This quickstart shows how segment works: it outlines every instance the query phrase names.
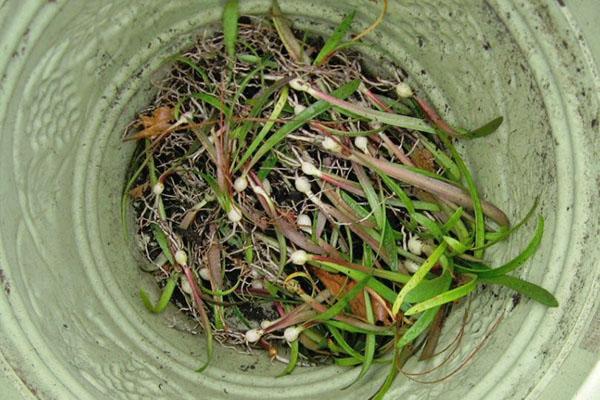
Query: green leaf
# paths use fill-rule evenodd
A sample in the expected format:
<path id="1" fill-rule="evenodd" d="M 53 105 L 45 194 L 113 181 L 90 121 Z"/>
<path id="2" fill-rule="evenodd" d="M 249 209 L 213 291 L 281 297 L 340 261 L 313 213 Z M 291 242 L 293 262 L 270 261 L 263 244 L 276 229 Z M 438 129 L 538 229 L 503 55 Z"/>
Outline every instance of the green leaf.
<path id="1" fill-rule="evenodd" d="M 238 0 L 227 0 L 224 7 L 222 21 L 223 19 L 223 30 L 225 47 L 228 55 L 231 59 L 235 59 L 236 46 L 238 30 L 239 4 Z"/>
<path id="2" fill-rule="evenodd" d="M 269 119 L 263 126 L 259 133 L 256 136 L 248 147 L 243 155 L 237 164 L 241 167 L 253 154 L 256 150 L 262 143 L 267 135 L 270 131 L 276 121 L 279 117 L 285 104 L 287 104 L 289 90 L 287 85 L 282 90 L 276 103 Z"/>
<path id="3" fill-rule="evenodd" d="M 508 238 L 512 234 L 526 224 L 533 215 L 538 205 L 539 201 L 539 196 L 538 196 L 523 219 L 515 225 L 509 229 L 504 227 L 496 232 L 490 232 L 486 234 L 486 238 L 488 241 L 485 245 L 485 247 L 489 247 Z"/>
<path id="4" fill-rule="evenodd" d="M 527 297 L 549 307 L 557 307 L 559 304 L 555 297 L 547 290 L 535 284 L 528 282 L 516 277 L 504 275 L 505 276 L 501 276 L 486 278 L 480 278 L 480 282 L 484 283 L 501 285 L 510 288 Z"/>
<path id="5" fill-rule="evenodd" d="M 262 181 L 266 179 L 268 175 L 278 162 L 278 158 L 275 154 L 271 154 L 271 155 L 267 157 L 260 167 L 257 175 L 260 181 Z"/>
<path id="6" fill-rule="evenodd" d="M 448 272 L 444 272 L 444 274 L 436 278 L 429 280 L 424 280 L 406 295 L 405 301 L 408 303 L 418 303 L 429 299 L 448 290 L 452 281 L 452 275 Z"/>
<path id="7" fill-rule="evenodd" d="M 289 361 L 285 369 L 278 375 L 276 376 L 279 377 L 284 376 L 292 373 L 295 368 L 297 364 L 299 353 L 299 342 L 300 341 L 296 340 L 290 343 L 290 350 L 291 348 Z"/>
<path id="8" fill-rule="evenodd" d="M 363 378 L 370 368 L 373 362 L 375 353 L 376 343 L 376 336 L 372 334 L 366 334 L 364 360 L 362 364 L 361 370 L 355 381 L 356 382 Z M 367 321 L 372 324 L 376 323 L 375 322 L 375 318 L 370 297 L 368 291 L 364 290 L 364 295 L 366 310 Z"/>
<path id="9" fill-rule="evenodd" d="M 202 68 L 191 58 L 179 55 L 176 55 L 169 58 L 168 60 L 172 60 L 186 65 L 193 69 L 202 79 L 207 85 L 211 82 L 207 74 L 203 68 Z"/>
<path id="10" fill-rule="evenodd" d="M 313 320 L 320 321 L 330 320 L 342 312 L 355 297 L 360 294 L 371 278 L 372 277 L 368 276 L 360 281 L 331 307 L 328 310 L 321 313 L 314 317 Z"/>
<path id="11" fill-rule="evenodd" d="M 469 247 L 458 240 L 450 236 L 443 236 L 443 239 L 454 252 L 454 254 L 462 254 L 466 252 L 469 248 Z"/>
<path id="12" fill-rule="evenodd" d="M 446 250 L 447 246 L 446 242 L 442 242 L 412 276 L 410 280 L 403 286 L 394 301 L 392 309 L 393 314 L 396 315 L 400 309 L 405 300 L 406 295 L 418 285 L 426 276 Z"/>
<path id="13" fill-rule="evenodd" d="M 460 221 L 461 218 L 464 213 L 464 209 L 462 207 L 458 207 L 450 216 L 443 226 L 443 231 L 447 233 L 448 232 L 454 228 L 456 224 Z"/>
<path id="14" fill-rule="evenodd" d="M 319 267 L 323 266 L 332 269 L 337 272 L 343 273 L 356 281 L 361 281 L 367 277 L 372 276 L 363 272 L 343 266 L 333 262 L 321 261 L 314 261 L 310 261 L 311 264 Z M 394 291 L 379 281 L 375 277 L 368 280 L 367 286 L 374 290 L 382 297 L 388 301 L 392 302 L 397 297 Z M 374 274 L 379 272 L 377 271 L 382 271 L 383 273 L 390 272 L 393 274 L 399 274 L 392 271 L 384 271 L 374 268 L 369 271 Z"/>
<path id="15" fill-rule="evenodd" d="M 377 172 L 382 179 L 385 184 L 399 199 L 404 205 L 408 212 L 411 216 L 415 214 L 415 207 L 413 202 L 404 190 L 395 181 L 390 178 L 385 174 L 377 169 L 376 170 Z"/>
<path id="16" fill-rule="evenodd" d="M 444 144 L 450 151 L 466 183 L 468 191 L 471 197 L 475 219 L 475 248 L 478 248 L 474 252 L 474 257 L 482 259 L 484 255 L 484 250 L 482 247 L 485 242 L 485 225 L 483 209 L 479 193 L 471 173 L 458 152 L 446 134 L 438 130 L 438 134 Z"/>
<path id="17" fill-rule="evenodd" d="M 177 283 L 178 273 L 169 277 L 157 304 L 153 305 L 150 299 L 148 293 L 144 289 L 140 289 L 140 296 L 146 308 L 151 312 L 157 314 L 163 312 L 166 308 L 171 298 Z"/>
<path id="18" fill-rule="evenodd" d="M 390 261 L 389 266 L 392 271 L 398 271 L 399 267 L 398 248 L 395 237 L 394 230 L 391 225 L 388 219 L 385 218 L 384 228 L 381 237 L 382 242 L 382 246 L 385 250 L 389 257 Z"/>
<path id="19" fill-rule="evenodd" d="M 419 213 L 414 213 L 412 216 L 416 223 L 426 228 L 431 235 L 437 239 L 441 239 L 443 235 L 443 231 L 439 224 L 434 221 L 423 214 Z"/>
<path id="20" fill-rule="evenodd" d="M 353 163 L 352 166 L 355 173 L 364 192 L 367 199 L 369 205 L 377 223 L 378 228 L 382 231 L 384 230 L 384 210 L 382 210 L 382 205 L 375 189 L 371 180 L 368 176 L 363 167 L 357 163 Z"/>
<path id="21" fill-rule="evenodd" d="M 151 226 L 155 240 L 156 240 L 163 253 L 171 265 L 175 265 L 175 260 L 171 252 L 168 241 L 167 236 L 159 225 L 155 223 L 152 223 Z"/>
<path id="22" fill-rule="evenodd" d="M 497 268 L 485 271 L 479 272 L 478 275 L 483 278 L 489 278 L 504 275 L 518 268 L 526 261 L 535 254 L 541 243 L 544 229 L 544 219 L 540 215 L 538 222 L 533 238 L 528 245 L 517 257 L 505 264 Z"/>
<path id="23" fill-rule="evenodd" d="M 396 344 L 396 348 L 401 348 L 405 346 L 413 341 L 417 338 L 430 326 L 434 319 L 437 313 L 441 306 L 436 306 L 425 311 L 417 320 L 404 334 Z"/>
<path id="24" fill-rule="evenodd" d="M 341 333 L 338 328 L 330 325 L 326 325 L 327 328 L 331 333 L 334 339 L 341 348 L 344 351 L 352 357 L 352 358 L 360 360 L 364 360 L 364 357 L 360 353 L 350 346 Z"/>
<path id="25" fill-rule="evenodd" d="M 225 105 L 220 99 L 213 95 L 207 93 L 201 92 L 192 93 L 192 97 L 196 98 L 212 106 L 224 114 L 225 116 L 230 117 L 232 116 L 232 112 L 230 108 Z"/>
<path id="26" fill-rule="evenodd" d="M 349 323 L 336 320 L 329 320 L 324 323 L 330 327 L 334 327 L 351 333 L 366 334 L 372 334 L 382 336 L 393 336 L 394 332 L 388 327 L 384 327 L 376 325 L 370 325 L 368 330 L 367 328 L 355 326 Z M 363 327 L 370 324 L 362 323 Z"/>
<path id="27" fill-rule="evenodd" d="M 503 121 L 503 117 L 501 116 L 494 119 L 480 127 L 474 130 L 469 132 L 465 135 L 460 137 L 471 139 L 483 137 L 489 135 L 497 130 Z"/>
<path id="28" fill-rule="evenodd" d="M 400 371 L 400 368 L 398 368 L 398 364 L 400 360 L 401 356 L 401 351 L 396 347 L 395 347 L 390 369 L 386 378 L 384 382 L 375 394 L 368 399 L 371 400 L 383 400 L 387 392 L 388 392 Z"/>
<path id="29" fill-rule="evenodd" d="M 461 173 L 458 167 L 455 162 L 442 151 L 433 143 L 424 135 L 420 135 L 419 139 L 423 146 L 433 155 L 436 160 L 441 166 L 445 168 L 450 177 L 454 181 L 459 181 L 461 177 Z"/>
<path id="30" fill-rule="evenodd" d="M 357 12 L 353 10 L 351 13 L 346 16 L 338 26 L 333 33 L 327 40 L 314 60 L 313 64 L 318 66 L 320 65 L 329 58 L 329 56 L 337 50 L 339 45 L 345 37 L 349 31 L 354 18 Z"/>
<path id="31" fill-rule="evenodd" d="M 272 19 L 275 27 L 284 46 L 294 61 L 299 62 L 309 63 L 308 58 L 303 49 L 301 44 L 296 38 L 289 24 L 281 10 L 277 0 L 272 0 Z"/>
<path id="32" fill-rule="evenodd" d="M 469 274 L 471 280 L 463 285 L 438 295 L 430 299 L 417 304 L 404 313 L 406 316 L 410 316 L 459 299 L 464 297 L 471 293 L 476 288 L 476 284 L 478 279 L 476 275 Z"/>
<path id="33" fill-rule="evenodd" d="M 265 141 L 261 147 L 256 152 L 254 156 L 250 161 L 250 165 L 253 165 L 286 137 L 290 133 L 291 133 L 305 124 L 309 121 L 331 108 L 329 103 L 322 101 L 318 101 L 313 104 L 297 115 L 290 121 L 285 124 Z M 346 98 L 353 94 L 358 88 L 360 81 L 358 80 L 354 80 L 345 84 L 333 92 L 332 95 L 341 98 Z"/>

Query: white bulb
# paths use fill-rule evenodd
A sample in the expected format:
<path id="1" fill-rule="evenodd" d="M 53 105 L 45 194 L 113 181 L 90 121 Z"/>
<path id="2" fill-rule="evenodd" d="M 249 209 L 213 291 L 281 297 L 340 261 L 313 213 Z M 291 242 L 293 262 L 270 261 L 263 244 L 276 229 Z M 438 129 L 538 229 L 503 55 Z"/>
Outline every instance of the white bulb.
<path id="1" fill-rule="evenodd" d="M 258 342 L 264 333 L 265 332 L 261 329 L 251 329 L 245 332 L 245 338 L 248 343 L 254 343 Z"/>
<path id="2" fill-rule="evenodd" d="M 323 140 L 322 145 L 325 150 L 327 150 L 336 153 L 341 151 L 341 147 L 339 143 L 335 140 L 330 137 L 327 137 Z"/>
<path id="3" fill-rule="evenodd" d="M 268 320 L 264 320 L 260 322 L 261 329 L 266 330 L 272 323 L 272 321 Z"/>
<path id="4" fill-rule="evenodd" d="M 242 219 L 242 215 L 239 209 L 234 206 L 231 209 L 227 214 L 228 219 L 232 222 L 235 223 L 237 223 L 241 221 Z"/>
<path id="5" fill-rule="evenodd" d="M 411 260 L 406 260 L 404 263 L 405 268 L 409 271 L 409 272 L 414 273 L 419 269 L 420 266 L 421 265 Z"/>
<path id="6" fill-rule="evenodd" d="M 411 236 L 408 241 L 407 244 L 408 250 L 412 253 L 418 256 L 422 254 L 423 248 L 423 243 L 419 238 L 415 236 Z"/>
<path id="7" fill-rule="evenodd" d="M 152 190 L 153 192 L 156 196 L 157 196 L 161 195 L 165 188 L 163 183 L 159 181 L 153 186 Z"/>
<path id="8" fill-rule="evenodd" d="M 181 290 L 185 293 L 189 295 L 192 295 L 192 289 L 190 284 L 188 280 L 186 279 L 182 279 L 181 282 Z"/>
<path id="9" fill-rule="evenodd" d="M 301 164 L 301 168 L 303 172 L 307 175 L 321 177 L 322 173 L 315 165 L 309 162 L 302 162 Z"/>
<path id="10" fill-rule="evenodd" d="M 243 176 L 239 176 L 241 177 L 236 178 L 233 185 L 235 191 L 239 193 L 244 191 L 247 187 L 248 186 L 248 182 L 246 178 Z"/>
<path id="11" fill-rule="evenodd" d="M 298 326 L 291 326 L 287 328 L 286 328 L 283 335 L 285 339 L 288 343 L 292 342 L 298 339 L 299 334 L 302 332 L 303 328 Z"/>
<path id="12" fill-rule="evenodd" d="M 201 279 L 209 281 L 210 279 L 210 273 L 208 269 L 209 268 L 201 268 L 199 271 L 199 275 Z"/>
<path id="13" fill-rule="evenodd" d="M 298 265 L 304 265 L 309 259 L 309 255 L 303 250 L 296 250 L 290 255 L 290 259 L 291 263 Z"/>
<path id="14" fill-rule="evenodd" d="M 265 192 L 266 193 L 270 195 L 272 191 L 272 188 L 269 180 L 267 179 L 266 179 L 262 181 L 262 185 Z"/>
<path id="15" fill-rule="evenodd" d="M 362 136 L 357 136 L 354 141 L 355 146 L 359 149 L 366 153 L 368 152 L 368 140 L 366 137 Z"/>
<path id="16" fill-rule="evenodd" d="M 295 180 L 295 186 L 296 188 L 299 192 L 307 194 L 311 192 L 311 186 L 309 180 L 304 177 L 297 177 Z"/>
<path id="17" fill-rule="evenodd" d="M 262 290 L 264 287 L 262 281 L 258 279 L 254 279 L 251 283 L 251 284 L 252 289 L 258 290 Z"/>
<path id="18" fill-rule="evenodd" d="M 183 250 L 177 250 L 174 256 L 176 263 L 183 266 L 187 265 L 188 258 L 187 253 Z"/>
<path id="19" fill-rule="evenodd" d="M 188 123 L 193 121 L 193 113 L 188 111 L 188 112 L 185 113 L 181 115 L 180 119 L 177 122 L 179 125 L 184 123 Z"/>
<path id="20" fill-rule="evenodd" d="M 299 78 L 294 78 L 296 79 L 292 79 L 289 83 L 289 86 L 293 89 L 299 91 L 308 91 L 311 89 L 311 85 Z"/>
<path id="21" fill-rule="evenodd" d="M 396 85 L 396 92 L 399 97 L 404 98 L 408 98 L 412 96 L 413 96 L 413 92 L 411 88 L 408 84 L 404 82 L 401 82 Z"/>
<path id="22" fill-rule="evenodd" d="M 294 114 L 297 115 L 301 113 L 306 110 L 306 106 L 305 106 L 301 104 L 296 104 L 293 106 Z"/>
<path id="23" fill-rule="evenodd" d="M 312 225 L 312 221 L 310 217 L 308 215 L 304 214 L 299 214 L 297 217 L 297 223 L 301 228 L 306 227 L 311 227 Z"/>

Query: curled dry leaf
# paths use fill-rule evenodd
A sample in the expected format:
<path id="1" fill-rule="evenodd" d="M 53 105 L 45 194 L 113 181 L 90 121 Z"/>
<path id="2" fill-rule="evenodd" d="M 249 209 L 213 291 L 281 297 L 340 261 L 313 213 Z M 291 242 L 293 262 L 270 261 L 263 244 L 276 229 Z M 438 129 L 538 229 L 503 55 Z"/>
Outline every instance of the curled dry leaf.
<path id="1" fill-rule="evenodd" d="M 348 278 L 338 274 L 333 274 L 318 268 L 314 268 L 313 271 L 327 289 L 331 292 L 334 297 L 338 298 L 342 297 L 352 289 L 357 283 Z M 351 300 L 349 304 L 353 315 L 365 320 L 367 316 L 366 307 L 364 296 L 360 295 Z M 377 301 L 373 301 L 373 310 L 376 317 L 377 321 L 383 322 L 387 325 L 391 324 L 388 314 L 386 310 L 386 305 L 381 303 L 381 301 L 386 302 L 378 296 Z"/>
<path id="2" fill-rule="evenodd" d="M 138 140 L 146 138 L 151 138 L 160 135 L 170 128 L 170 124 L 173 114 L 171 108 L 167 106 L 155 108 L 152 115 L 144 115 L 140 116 L 140 122 L 144 129 L 128 138 L 125 140 Z"/>

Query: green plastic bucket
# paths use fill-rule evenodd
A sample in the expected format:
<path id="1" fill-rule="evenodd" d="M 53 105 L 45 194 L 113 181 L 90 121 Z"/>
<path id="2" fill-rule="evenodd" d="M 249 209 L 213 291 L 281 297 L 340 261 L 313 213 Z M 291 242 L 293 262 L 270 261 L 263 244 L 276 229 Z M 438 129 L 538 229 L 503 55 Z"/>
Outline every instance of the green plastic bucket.
<path id="1" fill-rule="evenodd" d="M 158 316 L 147 313 L 137 295 L 140 285 L 153 290 L 151 278 L 136 268 L 135 252 L 123 237 L 119 213 L 120 195 L 132 146 L 119 140 L 126 124 L 152 94 L 151 82 L 165 57 L 187 46 L 202 29 L 218 23 L 223 3 L 215 0 L 9 1 L 0 2 L 0 310 L 0 397 L 55 399 L 365 399 L 377 389 L 388 367 L 377 365 L 361 383 L 340 392 L 359 372 L 330 366 L 300 369 L 289 377 L 273 378 L 283 368 L 259 354 L 250 355 L 219 346 L 213 365 L 201 375 L 193 371 L 205 357 L 203 337 L 171 328 L 188 324 L 174 309 Z M 490 0 L 392 0 L 384 24 L 366 39 L 365 49 L 375 65 L 385 65 L 379 57 L 391 60 L 406 69 L 413 85 L 429 95 L 433 103 L 458 125 L 477 126 L 500 114 L 506 121 L 496 135 L 466 143 L 464 150 L 485 196 L 504 208 L 517 221 L 538 197 L 548 225 L 541 250 L 519 273 L 554 292 L 561 306 L 550 310 L 499 288 L 490 288 L 471 303 L 471 319 L 456 357 L 431 374 L 400 376 L 388 399 L 570 399 L 599 359 L 599 190 L 600 186 L 599 91 L 600 31 L 597 26 L 598 6 L 594 1 Z M 327 32 L 348 11 L 358 9 L 357 19 L 364 26 L 378 16 L 380 4 L 369 0 L 280 0 L 282 8 L 301 29 Z M 499 263 L 523 247 L 528 235 L 522 234 L 491 254 Z M 441 346 L 452 341 L 459 331 L 462 313 L 457 311 L 447 324 Z M 266 13 L 269 0 L 242 0 L 242 13 Z M 438 384 L 423 384 L 414 380 L 434 380 L 462 365 L 475 349 L 479 352 L 456 375 Z M 438 359 L 428 363 L 409 362 L 404 370 L 415 373 L 439 364 Z M 500 314 L 505 317 L 488 338 Z"/>

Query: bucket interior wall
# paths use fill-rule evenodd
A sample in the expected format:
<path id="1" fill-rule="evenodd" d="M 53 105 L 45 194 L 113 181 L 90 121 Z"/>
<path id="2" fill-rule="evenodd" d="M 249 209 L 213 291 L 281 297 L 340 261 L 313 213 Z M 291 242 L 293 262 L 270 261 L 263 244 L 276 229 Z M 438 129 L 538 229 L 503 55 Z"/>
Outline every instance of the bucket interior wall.
<path id="1" fill-rule="evenodd" d="M 223 2 L 214 0 L 186 1 L 58 1 L 42 2 L 7 1 L 0 4 L 0 314 L 0 367 L 21 394 L 45 399 L 136 398 L 331 399 L 338 398 L 365 399 L 375 391 L 387 373 L 387 365 L 374 366 L 365 380 L 340 393 L 358 375 L 358 370 L 329 366 L 298 369 L 292 376 L 273 378 L 283 368 L 260 354 L 247 355 L 219 345 L 211 367 L 201 374 L 193 372 L 205 359 L 204 338 L 171 327 L 195 327 L 173 308 L 158 316 L 147 313 L 138 296 L 140 286 L 158 294 L 150 276 L 138 270 L 136 252 L 123 233 L 120 210 L 121 193 L 133 145 L 121 142 L 124 127 L 155 93 L 151 82 L 159 76 L 165 59 L 188 45 L 201 33 L 218 27 Z M 458 350 L 448 362 L 430 374 L 399 376 L 388 398 L 447 398 L 478 399 L 557 398 L 574 390 L 597 359 L 598 323 L 598 258 L 599 206 L 598 77 L 595 65 L 568 11 L 557 2 L 535 1 L 391 1 L 384 24 L 366 39 L 362 49 L 377 69 L 404 68 L 411 84 L 455 124 L 474 128 L 501 114 L 506 120 L 494 136 L 467 142 L 462 147 L 484 196 L 506 210 L 513 223 L 521 219 L 539 196 L 538 212 L 546 218 L 546 232 L 539 252 L 517 273 L 553 292 L 561 304 L 550 310 L 497 287 L 488 287 L 468 305 L 462 303 L 445 326 L 441 347 L 453 341 L 460 332 L 464 311 L 470 315 Z M 377 17 L 381 1 L 280 0 L 281 7 L 301 29 L 327 33 L 349 11 L 357 9 L 357 26 L 365 26 Z M 525 247 L 535 225 L 531 223 L 488 256 L 497 266 Z M 267 13 L 269 0 L 241 0 L 242 14 Z M 427 370 L 442 362 L 443 356 L 426 363 L 409 362 L 405 368 L 409 374 Z M 460 367 L 460 372 L 439 384 L 422 384 L 442 377 Z M 560 370 L 571 362 L 575 378 L 567 379 Z"/>

